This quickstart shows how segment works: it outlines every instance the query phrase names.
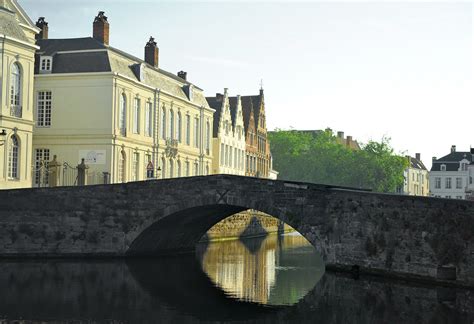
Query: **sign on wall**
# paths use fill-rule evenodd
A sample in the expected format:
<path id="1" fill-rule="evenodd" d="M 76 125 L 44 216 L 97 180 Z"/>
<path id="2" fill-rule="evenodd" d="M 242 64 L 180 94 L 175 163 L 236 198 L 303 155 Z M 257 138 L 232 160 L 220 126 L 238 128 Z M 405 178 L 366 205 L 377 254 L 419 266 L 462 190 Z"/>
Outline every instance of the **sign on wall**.
<path id="1" fill-rule="evenodd" d="M 85 164 L 90 165 L 101 165 L 106 164 L 106 151 L 104 150 L 80 150 L 79 153 L 79 162 L 83 159 L 85 160 Z"/>

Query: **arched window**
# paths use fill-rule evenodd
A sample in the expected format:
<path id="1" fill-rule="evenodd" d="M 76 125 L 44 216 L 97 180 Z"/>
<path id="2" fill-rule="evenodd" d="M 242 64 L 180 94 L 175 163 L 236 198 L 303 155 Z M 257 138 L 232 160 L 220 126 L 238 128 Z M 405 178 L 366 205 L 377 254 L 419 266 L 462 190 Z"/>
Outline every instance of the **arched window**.
<path id="1" fill-rule="evenodd" d="M 118 181 L 122 183 L 126 182 L 125 173 L 126 175 L 125 169 L 126 171 L 126 155 L 124 151 L 122 150 L 119 155 L 118 170 Z"/>
<path id="2" fill-rule="evenodd" d="M 174 164 L 172 159 L 170 159 L 169 162 L 169 177 L 172 178 L 174 177 Z"/>
<path id="3" fill-rule="evenodd" d="M 11 73 L 10 96 L 10 101 L 11 107 L 10 112 L 11 116 L 22 118 L 21 99 L 21 71 L 20 67 L 17 62 L 12 65 Z"/>
<path id="4" fill-rule="evenodd" d="M 166 162 L 165 158 L 162 158 L 161 169 L 161 178 L 164 179 L 166 174 Z"/>
<path id="5" fill-rule="evenodd" d="M 10 139 L 9 151 L 8 168 L 8 175 L 10 179 L 19 179 L 19 166 L 20 150 L 19 141 L 16 135 L 12 135 Z"/>
<path id="6" fill-rule="evenodd" d="M 119 122 L 120 134 L 124 136 L 126 135 L 126 115 L 127 103 L 126 105 L 127 99 L 125 94 L 122 94 L 120 98 L 119 117 Z"/>
<path id="7" fill-rule="evenodd" d="M 172 110 L 170 110 L 170 117 L 169 132 L 168 136 L 170 139 L 174 139 L 175 133 L 174 134 L 175 129 L 174 124 L 174 111 Z"/>
<path id="8" fill-rule="evenodd" d="M 162 108 L 161 124 L 162 130 L 162 139 L 166 139 L 166 109 L 164 105 Z"/>
<path id="9" fill-rule="evenodd" d="M 182 119 L 181 112 L 178 112 L 177 117 L 177 125 L 176 134 L 176 138 L 179 142 L 180 144 L 182 141 Z"/>

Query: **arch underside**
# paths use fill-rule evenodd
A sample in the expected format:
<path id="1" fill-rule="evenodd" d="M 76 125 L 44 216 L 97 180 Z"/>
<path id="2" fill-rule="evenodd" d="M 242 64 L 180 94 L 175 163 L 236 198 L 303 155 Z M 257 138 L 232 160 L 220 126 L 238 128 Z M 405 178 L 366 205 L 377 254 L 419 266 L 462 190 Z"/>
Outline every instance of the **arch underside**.
<path id="1" fill-rule="evenodd" d="M 132 243 L 126 254 L 129 256 L 148 256 L 168 254 L 180 252 L 189 252 L 194 251 L 196 244 L 207 231 L 214 225 L 224 219 L 232 215 L 248 209 L 247 207 L 217 204 L 219 205 L 210 205 L 191 208 L 180 211 L 167 216 L 155 222 L 143 231 Z"/>

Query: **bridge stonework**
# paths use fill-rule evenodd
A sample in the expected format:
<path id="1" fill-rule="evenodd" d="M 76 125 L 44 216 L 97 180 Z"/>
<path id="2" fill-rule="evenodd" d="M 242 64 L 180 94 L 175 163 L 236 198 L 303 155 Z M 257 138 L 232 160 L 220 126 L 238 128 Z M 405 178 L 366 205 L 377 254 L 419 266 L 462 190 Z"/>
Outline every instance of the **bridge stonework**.
<path id="1" fill-rule="evenodd" d="M 305 236 L 319 251 L 328 266 L 351 268 L 355 264 L 363 270 L 400 276 L 430 279 L 450 279 L 456 283 L 474 286 L 474 202 L 381 194 L 332 187 L 321 185 L 268 180 L 226 175 L 216 175 L 109 185 L 0 191 L 0 256 L 4 257 L 133 256 L 146 256 L 194 250 L 195 244 L 208 229 L 224 218 L 247 209 L 259 210 L 282 220 Z"/>

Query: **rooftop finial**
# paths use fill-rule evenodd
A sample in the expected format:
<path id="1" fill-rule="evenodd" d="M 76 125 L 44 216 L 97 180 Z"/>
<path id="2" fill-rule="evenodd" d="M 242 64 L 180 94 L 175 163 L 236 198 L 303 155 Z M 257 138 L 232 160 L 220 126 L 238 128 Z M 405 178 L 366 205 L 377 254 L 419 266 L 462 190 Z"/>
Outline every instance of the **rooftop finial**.
<path id="1" fill-rule="evenodd" d="M 263 90 L 263 79 L 261 79 L 260 86 L 260 90 Z"/>

